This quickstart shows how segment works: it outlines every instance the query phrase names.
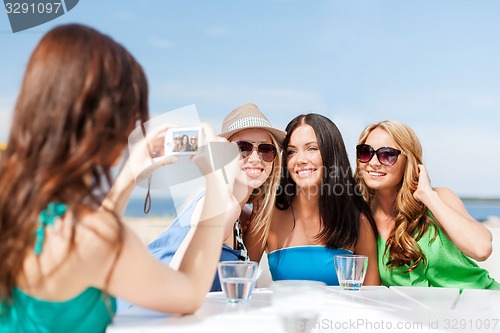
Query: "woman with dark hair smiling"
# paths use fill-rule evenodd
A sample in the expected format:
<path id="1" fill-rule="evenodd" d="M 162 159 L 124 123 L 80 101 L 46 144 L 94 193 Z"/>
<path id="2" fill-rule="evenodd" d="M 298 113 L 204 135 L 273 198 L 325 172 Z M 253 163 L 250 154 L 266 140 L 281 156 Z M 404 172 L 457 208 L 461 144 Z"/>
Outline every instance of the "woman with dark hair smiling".
<path id="1" fill-rule="evenodd" d="M 189 137 L 187 134 L 183 134 L 181 138 L 181 141 L 178 150 L 180 152 L 187 152 L 191 151 L 191 145 L 189 141 Z"/>
<path id="2" fill-rule="evenodd" d="M 291 121 L 286 128 L 287 133 L 283 145 L 284 149 L 283 172 L 266 244 L 248 244 L 249 249 L 260 250 L 260 255 L 265 249 L 268 253 L 268 261 L 273 280 L 315 280 L 322 281 L 329 285 L 338 285 L 334 264 L 334 255 L 347 254 L 360 254 L 368 256 L 369 261 L 365 284 L 372 285 L 380 284 L 377 265 L 375 226 L 371 218 L 369 208 L 357 190 L 342 137 L 337 127 L 330 119 L 318 114 L 299 115 Z"/>

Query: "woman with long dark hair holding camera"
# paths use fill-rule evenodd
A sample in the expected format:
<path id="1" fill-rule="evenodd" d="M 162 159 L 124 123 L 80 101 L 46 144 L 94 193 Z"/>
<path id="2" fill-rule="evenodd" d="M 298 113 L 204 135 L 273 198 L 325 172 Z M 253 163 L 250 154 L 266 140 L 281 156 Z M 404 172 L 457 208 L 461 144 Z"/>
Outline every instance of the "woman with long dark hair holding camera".
<path id="1" fill-rule="evenodd" d="M 192 313 L 202 304 L 211 284 L 220 253 L 226 220 L 234 221 L 233 198 L 221 173 L 206 173 L 207 189 L 205 202 L 199 215 L 201 228 L 195 234 L 177 272 L 153 258 L 135 234 L 121 220 L 113 206 L 100 207 L 112 182 L 111 168 L 118 164 L 123 151 L 127 146 L 128 136 L 137 123 L 148 120 L 148 91 L 146 77 L 141 67 L 125 48 L 110 38 L 91 28 L 79 25 L 67 25 L 53 28 L 41 40 L 30 58 L 16 104 L 10 136 L 5 154 L 0 160 L 0 309 L 0 331 L 5 332 L 103 332 L 115 314 L 115 296 L 154 310 L 175 313 Z M 205 172 L 211 168 L 211 161 L 201 154 L 193 161 Z M 208 141 L 228 142 L 214 136 L 208 127 L 204 131 Z"/>

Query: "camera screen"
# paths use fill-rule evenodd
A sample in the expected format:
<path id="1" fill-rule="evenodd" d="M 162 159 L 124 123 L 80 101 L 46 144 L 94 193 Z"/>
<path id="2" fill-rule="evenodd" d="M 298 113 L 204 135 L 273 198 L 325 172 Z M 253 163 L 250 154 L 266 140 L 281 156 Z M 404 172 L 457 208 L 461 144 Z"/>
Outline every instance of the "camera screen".
<path id="1" fill-rule="evenodd" d="M 198 143 L 200 135 L 199 134 L 199 130 L 191 130 L 182 129 L 178 130 L 173 130 L 172 134 L 171 153 L 181 153 L 198 152 L 199 147 Z"/>

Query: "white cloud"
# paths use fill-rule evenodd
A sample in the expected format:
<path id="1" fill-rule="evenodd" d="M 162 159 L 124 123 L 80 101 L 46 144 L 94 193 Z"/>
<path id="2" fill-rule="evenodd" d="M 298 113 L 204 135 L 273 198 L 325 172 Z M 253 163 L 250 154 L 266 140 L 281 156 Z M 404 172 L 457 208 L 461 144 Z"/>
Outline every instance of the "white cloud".
<path id="1" fill-rule="evenodd" d="M 463 105 L 470 107 L 479 109 L 494 108 L 500 108 L 500 98 L 497 92 L 484 91 L 480 90 L 444 90 L 441 94 L 445 99 L 449 101 L 453 101 L 454 104 Z"/>
<path id="2" fill-rule="evenodd" d="M 228 34 L 228 29 L 224 27 L 220 26 L 211 26 L 213 27 L 208 27 L 204 29 L 204 33 L 209 36 L 215 37 L 224 36 Z"/>
<path id="3" fill-rule="evenodd" d="M 165 38 L 153 36 L 148 38 L 149 43 L 152 47 L 160 49 L 164 49 L 171 48 L 175 46 L 175 43 L 171 40 Z"/>
<path id="4" fill-rule="evenodd" d="M 239 105 L 246 102 L 255 102 L 261 109 L 261 111 L 269 117 L 274 126 L 282 128 L 295 116 L 299 114 L 311 112 L 322 113 L 326 110 L 325 104 L 320 93 L 314 91 L 302 90 L 287 87 L 271 88 L 263 86 L 227 85 L 220 84 L 194 85 L 179 83 L 174 84 L 169 83 L 152 87 L 152 93 L 155 97 L 168 100 L 179 99 L 191 101 L 196 101 L 196 104 L 220 105 L 223 104 L 223 108 L 213 112 L 214 118 L 218 119 L 221 118 L 221 109 L 223 113 L 227 113 Z"/>
<path id="5" fill-rule="evenodd" d="M 468 126 L 464 125 L 451 127 L 444 125 L 438 126 L 421 126 L 414 129 L 422 142 L 424 153 L 424 162 L 428 167 L 433 186 L 448 187 L 458 194 L 464 196 L 500 197 L 500 175 L 497 170 L 497 166 L 500 165 L 500 154 L 496 154 L 500 140 L 500 132 L 479 127 Z"/>
<path id="6" fill-rule="evenodd" d="M 137 14 L 131 11 L 123 10 L 114 10 L 110 12 L 110 15 L 113 19 L 124 22 L 131 22 L 136 21 L 138 17 Z"/>

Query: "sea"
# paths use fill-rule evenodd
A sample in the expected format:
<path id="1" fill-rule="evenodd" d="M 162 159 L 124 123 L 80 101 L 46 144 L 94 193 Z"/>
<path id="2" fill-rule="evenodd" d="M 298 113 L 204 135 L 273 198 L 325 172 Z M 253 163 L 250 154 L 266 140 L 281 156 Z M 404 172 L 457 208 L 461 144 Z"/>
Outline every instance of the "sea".
<path id="1" fill-rule="evenodd" d="M 138 218 L 151 217 L 167 217 L 171 218 L 177 214 L 176 206 L 171 198 L 153 197 L 151 208 L 148 214 L 144 214 L 144 198 L 132 198 L 129 203 L 126 209 L 125 214 L 126 217 L 134 217 Z M 500 218 L 500 199 L 466 198 L 468 199 L 462 199 L 466 208 L 473 218 L 479 221 L 484 221 L 492 217 Z"/>

